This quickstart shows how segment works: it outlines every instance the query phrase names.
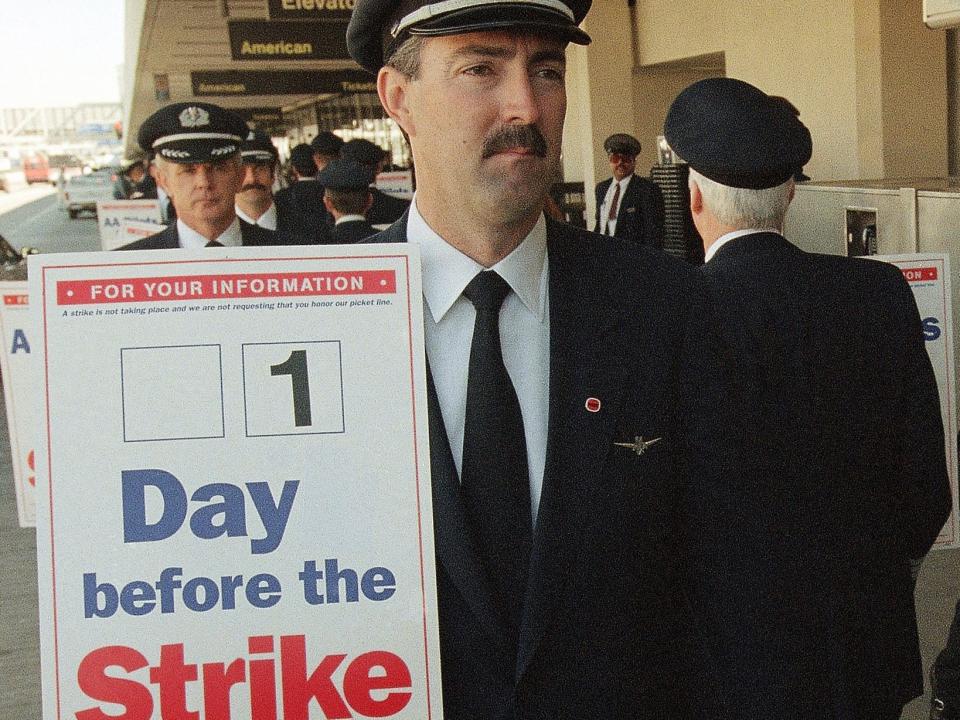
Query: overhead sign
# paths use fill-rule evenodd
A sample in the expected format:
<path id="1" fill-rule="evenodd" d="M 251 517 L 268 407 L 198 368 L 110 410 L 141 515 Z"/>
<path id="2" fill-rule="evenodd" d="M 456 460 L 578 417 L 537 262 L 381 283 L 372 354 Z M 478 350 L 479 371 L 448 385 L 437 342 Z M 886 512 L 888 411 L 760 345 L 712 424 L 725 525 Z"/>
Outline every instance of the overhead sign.
<path id="1" fill-rule="evenodd" d="M 381 718 L 421 720 L 441 717 L 439 660 L 419 256 L 416 246 L 372 245 L 361 247 L 230 248 L 32 256 L 29 269 L 37 332 L 38 407 L 43 406 L 37 540 L 44 720 L 71 718 L 297 720 L 312 718 Z"/>
<path id="2" fill-rule="evenodd" d="M 35 360 L 32 348 L 37 339 L 33 329 L 26 281 L 1 281 L 0 286 L 0 323 L 4 348 L 0 356 L 0 370 L 2 376 L 19 524 L 23 527 L 34 527 L 36 523 L 36 493 L 35 450 L 38 438 L 38 412 L 34 380 Z"/>
<path id="3" fill-rule="evenodd" d="M 268 15 L 271 20 L 321 20 L 348 21 L 357 0 L 268 0 Z"/>
<path id="4" fill-rule="evenodd" d="M 264 125 L 278 124 L 283 122 L 283 114 L 281 108 L 231 108 L 231 112 L 241 117 L 244 121 Z"/>
<path id="5" fill-rule="evenodd" d="M 920 314 L 926 347 L 937 380 L 945 438 L 945 451 L 953 501 L 953 509 L 935 544 L 936 549 L 960 548 L 960 530 L 958 504 L 957 420 L 955 404 L 955 374 L 949 255 L 942 253 L 866 256 L 898 266 L 911 287 Z"/>
<path id="6" fill-rule="evenodd" d="M 193 95 L 200 96 L 280 95 L 287 94 L 300 95 L 354 93 L 376 93 L 376 81 L 367 73 L 359 69 L 353 70 L 267 71 L 191 71 Z"/>
<path id="7" fill-rule="evenodd" d="M 232 59 L 242 61 L 260 61 L 265 60 L 286 61 L 350 59 L 346 44 L 346 22 L 329 22 L 317 21 L 292 23 L 288 22 L 265 22 L 257 20 L 239 20 L 228 22 Z"/>

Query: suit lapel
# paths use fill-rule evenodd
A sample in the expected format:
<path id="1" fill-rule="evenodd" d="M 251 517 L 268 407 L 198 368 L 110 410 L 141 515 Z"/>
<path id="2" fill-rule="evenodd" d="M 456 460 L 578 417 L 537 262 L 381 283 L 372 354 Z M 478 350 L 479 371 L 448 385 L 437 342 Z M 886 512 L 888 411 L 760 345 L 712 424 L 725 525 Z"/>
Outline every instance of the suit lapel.
<path id="1" fill-rule="evenodd" d="M 548 238 L 550 273 L 550 400 L 547 451 L 542 495 L 532 551 L 528 587 L 521 630 L 517 672 L 518 679 L 527 667 L 546 628 L 558 598 L 563 596 L 564 577 L 577 553 L 580 536 L 569 528 L 577 526 L 577 515 L 589 514 L 601 468 L 610 447 L 624 382 L 623 357 L 624 328 L 630 322 L 615 312 L 585 285 L 603 282 L 595 270 L 584 264 L 596 260 L 585 253 L 574 253 L 573 240 L 563 226 L 550 224 Z M 600 401 L 600 412 L 588 411 L 585 404 L 589 397 Z"/>
<path id="2" fill-rule="evenodd" d="M 432 496 L 434 517 L 435 549 L 438 560 L 443 570 L 468 604 L 494 644 L 506 651 L 508 636 L 483 568 L 478 558 L 471 536 L 460 492 L 460 483 L 443 420 L 435 386 L 427 363 L 428 411 L 430 438 Z M 364 242 L 406 242 L 406 212 L 398 221 L 379 234 L 365 239 Z"/>

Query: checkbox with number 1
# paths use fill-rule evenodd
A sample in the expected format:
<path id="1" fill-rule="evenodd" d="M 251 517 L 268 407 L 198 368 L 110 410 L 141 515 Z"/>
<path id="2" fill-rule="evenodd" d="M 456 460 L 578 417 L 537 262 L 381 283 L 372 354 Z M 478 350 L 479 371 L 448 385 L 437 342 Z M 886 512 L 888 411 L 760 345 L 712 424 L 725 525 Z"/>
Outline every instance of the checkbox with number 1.
<path id="1" fill-rule="evenodd" d="M 243 344 L 242 349 L 244 398 L 246 433 L 247 437 L 304 434 L 343 433 L 344 423 L 341 346 L 340 340 Z"/>

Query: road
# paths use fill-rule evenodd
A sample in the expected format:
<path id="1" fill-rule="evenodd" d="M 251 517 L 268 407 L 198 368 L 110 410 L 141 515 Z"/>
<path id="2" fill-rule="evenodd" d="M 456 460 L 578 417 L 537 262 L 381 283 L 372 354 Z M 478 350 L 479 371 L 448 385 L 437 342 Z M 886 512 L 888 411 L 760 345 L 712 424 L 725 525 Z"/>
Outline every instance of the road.
<path id="1" fill-rule="evenodd" d="M 57 252 L 91 251 L 100 249 L 97 221 L 92 215 L 84 215 L 74 220 L 69 219 L 67 210 L 59 208 L 55 191 L 47 186 L 36 186 L 8 194 L 0 192 L 0 233 L 17 251 L 23 247 L 34 247 L 44 253 Z"/>

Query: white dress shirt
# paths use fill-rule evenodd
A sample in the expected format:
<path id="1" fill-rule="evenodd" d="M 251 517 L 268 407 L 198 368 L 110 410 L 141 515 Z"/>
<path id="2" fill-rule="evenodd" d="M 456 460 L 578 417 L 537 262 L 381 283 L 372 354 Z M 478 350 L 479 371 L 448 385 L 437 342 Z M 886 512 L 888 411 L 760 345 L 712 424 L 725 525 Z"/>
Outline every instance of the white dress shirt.
<path id="1" fill-rule="evenodd" d="M 239 206 L 235 206 L 235 210 L 237 217 L 248 223 L 258 225 L 266 229 L 273 231 L 277 231 L 277 212 L 276 205 L 272 203 L 270 206 L 258 219 L 254 220 L 241 210 Z"/>
<path id="2" fill-rule="evenodd" d="M 545 221 L 542 216 L 533 230 L 512 253 L 492 267 L 513 289 L 503 303 L 499 323 L 504 364 L 516 390 L 523 419 L 528 461 L 532 518 L 535 524 L 542 489 L 546 450 L 549 397 L 549 371 L 550 353 L 549 330 L 548 265 Z M 426 351 L 454 461 L 459 475 L 461 471 L 469 360 L 476 310 L 461 293 L 476 274 L 486 269 L 443 240 L 419 215 L 415 197 L 410 207 L 407 225 L 407 241 L 421 246 Z"/>
<path id="3" fill-rule="evenodd" d="M 189 249 L 205 247 L 209 243 L 208 239 L 185 224 L 182 219 L 177 219 L 177 228 L 180 248 Z M 226 247 L 238 247 L 242 245 L 242 234 L 239 220 L 236 218 L 221 235 L 216 238 L 217 242 Z"/>
<path id="4" fill-rule="evenodd" d="M 620 188 L 620 193 L 616 210 L 618 215 L 628 186 L 633 176 L 632 174 L 617 182 L 613 177 L 611 182 L 600 208 L 600 225 L 598 232 L 612 236 L 615 234 L 617 219 L 608 220 L 609 210 L 618 184 Z"/>
<path id="5" fill-rule="evenodd" d="M 344 215 L 335 220 L 335 226 L 346 222 L 361 221 L 365 221 L 366 219 L 365 215 L 361 214 L 350 214 Z"/>
<path id="6" fill-rule="evenodd" d="M 707 249 L 705 254 L 704 263 L 709 262 L 710 260 L 722 246 L 732 240 L 746 235 L 760 233 L 773 233 L 783 235 L 779 229 L 766 228 L 768 229 L 747 229 L 734 231 L 725 234 L 720 237 Z"/>

